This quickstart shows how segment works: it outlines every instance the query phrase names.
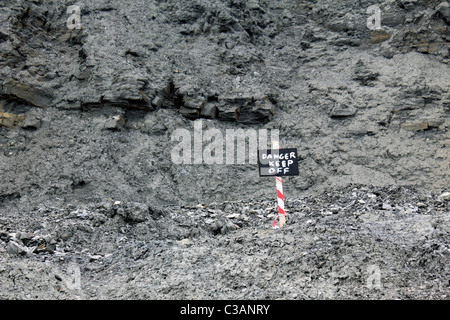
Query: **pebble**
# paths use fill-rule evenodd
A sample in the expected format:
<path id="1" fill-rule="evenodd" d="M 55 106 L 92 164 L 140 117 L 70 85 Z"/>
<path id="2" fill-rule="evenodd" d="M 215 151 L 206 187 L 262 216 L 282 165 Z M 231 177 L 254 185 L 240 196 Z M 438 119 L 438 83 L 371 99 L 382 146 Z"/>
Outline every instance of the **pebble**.
<path id="1" fill-rule="evenodd" d="M 34 236 L 34 234 L 33 233 L 23 232 L 17 232 L 16 234 L 16 238 L 20 240 L 29 240 L 33 238 Z"/>
<path id="2" fill-rule="evenodd" d="M 103 257 L 100 255 L 88 255 L 89 259 L 89 262 L 92 262 L 100 259 L 101 258 Z"/>
<path id="3" fill-rule="evenodd" d="M 338 213 L 340 210 L 340 208 L 338 207 L 334 207 L 330 208 L 330 211 L 334 214 Z"/>
<path id="4" fill-rule="evenodd" d="M 446 192 L 442 193 L 439 197 L 438 195 L 438 200 L 442 200 L 446 201 L 450 200 L 450 192 Z"/>
<path id="5" fill-rule="evenodd" d="M 177 241 L 177 245 L 178 244 L 182 246 L 190 246 L 194 244 L 194 243 L 191 239 L 185 238 L 187 239 L 183 239 L 179 241 Z"/>
<path id="6" fill-rule="evenodd" d="M 25 247 L 14 241 L 9 241 L 9 242 L 7 246 L 7 250 L 9 253 L 18 255 L 21 254 L 26 254 L 28 251 L 29 250 Z"/>
<path id="7" fill-rule="evenodd" d="M 423 208 L 426 207 L 426 204 L 422 202 L 419 202 L 415 205 L 419 208 Z"/>
<path id="8" fill-rule="evenodd" d="M 391 205 L 387 203 L 383 203 L 382 208 L 384 210 L 392 210 L 392 206 Z"/>

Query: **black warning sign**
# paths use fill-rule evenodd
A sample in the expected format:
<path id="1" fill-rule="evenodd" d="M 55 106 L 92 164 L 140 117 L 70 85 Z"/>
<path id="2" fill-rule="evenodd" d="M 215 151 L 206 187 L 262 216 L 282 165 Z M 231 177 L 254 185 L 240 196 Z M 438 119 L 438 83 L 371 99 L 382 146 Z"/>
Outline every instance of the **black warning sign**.
<path id="1" fill-rule="evenodd" d="M 287 148 L 283 149 L 258 150 L 258 157 L 259 173 L 260 177 L 267 176 L 294 176 L 299 175 L 298 162 L 297 148 Z"/>

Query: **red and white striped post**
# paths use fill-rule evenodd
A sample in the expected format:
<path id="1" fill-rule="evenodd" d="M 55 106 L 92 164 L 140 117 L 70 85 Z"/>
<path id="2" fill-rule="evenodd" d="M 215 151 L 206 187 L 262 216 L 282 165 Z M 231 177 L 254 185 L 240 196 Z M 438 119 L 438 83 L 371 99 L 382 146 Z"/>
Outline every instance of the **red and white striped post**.
<path id="1" fill-rule="evenodd" d="M 284 201 L 284 196 L 283 191 L 282 178 L 280 177 L 276 177 L 277 202 L 278 210 L 278 215 L 275 219 L 272 224 L 273 228 L 278 228 L 276 225 L 276 220 L 279 219 L 279 228 L 283 227 L 283 224 L 284 226 L 286 220 L 285 216 Z M 279 142 L 277 141 L 273 141 L 272 144 L 272 149 L 280 149 Z"/>

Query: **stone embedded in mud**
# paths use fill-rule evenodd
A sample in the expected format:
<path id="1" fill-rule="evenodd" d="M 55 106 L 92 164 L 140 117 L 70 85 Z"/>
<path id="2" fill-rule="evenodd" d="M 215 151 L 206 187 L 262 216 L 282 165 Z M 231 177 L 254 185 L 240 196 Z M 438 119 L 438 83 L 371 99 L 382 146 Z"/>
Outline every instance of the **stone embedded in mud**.
<path id="1" fill-rule="evenodd" d="M 151 102 L 154 107 L 159 108 L 161 107 L 163 103 L 163 99 L 159 96 L 157 96 L 151 101 L 153 102 Z"/>
<path id="2" fill-rule="evenodd" d="M 214 119 L 217 118 L 218 113 L 218 109 L 216 105 L 212 103 L 207 103 L 202 109 L 200 113 L 200 116 L 204 118 L 210 119 Z"/>
<path id="3" fill-rule="evenodd" d="M 200 114 L 200 110 L 196 109 L 189 108 L 182 106 L 179 110 L 180 114 L 189 119 L 194 120 L 198 118 Z"/>
<path id="4" fill-rule="evenodd" d="M 26 129 L 30 129 L 35 130 L 40 128 L 42 124 L 41 119 L 40 119 L 36 117 L 28 117 L 30 116 L 26 117 L 24 121 L 23 120 L 22 128 Z"/>
<path id="5" fill-rule="evenodd" d="M 442 119 L 431 119 L 427 121 L 428 127 L 431 128 L 438 128 L 446 122 Z"/>
<path id="6" fill-rule="evenodd" d="M 3 126 L 9 128 L 13 128 L 15 124 L 17 117 L 18 116 L 10 113 L 1 113 L 0 111 L 0 126 Z"/>
<path id="7" fill-rule="evenodd" d="M 191 246 L 195 243 L 191 240 L 192 239 L 187 238 L 183 239 L 179 241 L 176 242 L 181 246 L 188 247 L 186 246 Z"/>
<path id="8" fill-rule="evenodd" d="M 117 201 L 112 208 L 115 212 L 111 215 L 115 220 L 120 221 L 127 223 L 139 223 L 143 222 L 147 220 L 149 216 L 149 208 L 146 204 L 138 203 L 125 203 Z"/>
<path id="9" fill-rule="evenodd" d="M 239 108 L 238 106 L 224 105 L 218 105 L 217 108 L 218 111 L 217 116 L 218 119 L 224 121 L 237 121 L 239 113 Z"/>
<path id="10" fill-rule="evenodd" d="M 441 48 L 439 44 L 439 43 L 427 41 L 423 42 L 420 42 L 416 43 L 414 47 L 416 47 L 418 52 L 426 54 L 429 54 L 438 52 Z"/>
<path id="11" fill-rule="evenodd" d="M 333 118 L 345 118 L 354 116 L 357 113 L 357 109 L 353 107 L 337 103 L 332 110 L 331 109 L 330 116 Z"/>
<path id="12" fill-rule="evenodd" d="M 191 109 L 195 109 L 200 110 L 205 106 L 206 102 L 206 98 L 201 96 L 199 97 L 194 97 L 184 96 L 183 99 L 184 106 Z"/>
<path id="13" fill-rule="evenodd" d="M 234 223 L 233 223 L 230 221 L 229 221 L 225 223 L 220 230 L 221 235 L 222 234 L 226 234 L 232 231 L 239 229 L 239 226 Z"/>
<path id="14" fill-rule="evenodd" d="M 410 131 L 419 131 L 428 129 L 428 123 L 426 122 L 416 122 L 412 123 L 406 123 L 401 125 L 401 127 L 403 130 Z"/>
<path id="15" fill-rule="evenodd" d="M 148 218 L 149 212 L 149 208 L 147 205 L 139 203 L 134 203 L 129 205 L 128 210 L 127 220 L 131 222 L 137 223 L 146 221 Z"/>
<path id="16" fill-rule="evenodd" d="M 24 241 L 32 239 L 34 236 L 34 234 L 29 232 L 16 232 L 16 233 L 15 237 L 19 240 Z"/>
<path id="17" fill-rule="evenodd" d="M 442 119 L 430 119 L 432 120 L 427 120 L 411 122 L 402 124 L 401 127 L 403 130 L 415 132 L 416 131 L 421 131 L 435 128 L 439 128 L 440 126 L 444 124 L 445 121 Z"/>
<path id="18" fill-rule="evenodd" d="M 364 85 L 369 86 L 373 85 L 372 82 L 377 80 L 380 75 L 380 73 L 371 71 L 365 64 L 362 60 L 360 60 L 355 64 L 354 75 L 353 80 L 357 81 L 361 84 Z"/>
<path id="19" fill-rule="evenodd" d="M 377 31 L 372 31 L 369 36 L 369 39 L 371 43 L 375 44 L 383 42 L 391 38 L 391 34 L 389 32 L 382 30 L 375 30 Z"/>
<path id="20" fill-rule="evenodd" d="M 234 121 L 245 124 L 251 124 L 266 123 L 272 120 L 275 113 L 275 107 L 268 97 L 257 98 L 252 96 L 223 96 L 218 98 L 218 102 L 209 104 L 209 107 L 213 110 L 212 112 L 217 114 L 217 119 L 225 121 Z"/>
<path id="21" fill-rule="evenodd" d="M 382 205 L 382 209 L 385 210 L 391 210 L 393 209 L 391 205 L 387 203 L 383 203 Z"/>
<path id="22" fill-rule="evenodd" d="M 112 116 L 107 119 L 103 121 L 103 126 L 102 124 L 103 129 L 110 130 L 118 130 L 122 128 L 125 124 L 125 119 L 123 115 L 119 115 L 117 116 Z"/>
<path id="23" fill-rule="evenodd" d="M 271 101 L 266 97 L 262 98 L 256 98 L 252 96 L 229 96 L 219 97 L 217 101 L 207 102 L 206 97 L 191 97 L 187 96 L 183 98 L 183 106 L 179 107 L 179 112 L 188 119 L 194 120 L 200 118 L 218 119 L 224 121 L 230 121 L 248 124 L 266 123 L 271 120 L 275 112 L 275 108 Z"/>
<path id="24" fill-rule="evenodd" d="M 34 248 L 32 252 L 35 253 L 39 254 L 40 253 L 48 253 L 52 254 L 55 252 L 56 248 L 56 244 L 51 242 L 49 243 L 43 243 Z"/>
<path id="25" fill-rule="evenodd" d="M 53 98 L 51 94 L 45 90 L 36 88 L 26 83 L 20 83 L 14 80 L 10 80 L 4 84 L 3 89 L 0 94 L 4 96 L 11 97 L 24 101 L 32 105 L 39 107 L 47 107 L 51 105 Z"/>
<path id="26" fill-rule="evenodd" d="M 446 23 L 446 24 L 450 26 L 450 4 L 447 2 L 443 1 L 438 7 L 436 11 L 435 16 L 436 16 L 443 19 Z"/>
<path id="27" fill-rule="evenodd" d="M 21 255 L 28 253 L 28 251 L 26 247 L 22 245 L 15 241 L 11 241 L 13 240 L 9 241 L 7 247 L 7 251 L 12 254 Z"/>
<path id="28" fill-rule="evenodd" d="M 26 120 L 26 115 L 22 114 L 16 114 L 5 112 L 0 112 L 0 127 L 2 126 L 6 127 L 10 129 L 14 127 L 15 126 L 23 127 L 23 124 Z"/>
<path id="29" fill-rule="evenodd" d="M 160 121 L 151 114 L 150 114 L 145 118 L 144 122 L 141 127 L 141 131 L 144 132 L 155 134 L 162 134 L 166 132 L 167 128 L 164 124 L 164 123 Z"/>
<path id="30" fill-rule="evenodd" d="M 88 255 L 89 259 L 89 262 L 93 262 L 98 260 L 102 258 L 102 256 L 101 255 L 97 255 L 93 254 L 95 255 Z"/>
<path id="31" fill-rule="evenodd" d="M 445 192 L 440 195 L 438 197 L 439 200 L 447 201 L 450 200 L 450 192 Z"/>
<path id="32" fill-rule="evenodd" d="M 256 100 L 254 103 L 241 107 L 238 114 L 238 123 L 252 124 L 265 123 L 270 121 L 275 113 L 275 108 L 271 101 L 266 97 L 265 98 Z"/>
<path id="33" fill-rule="evenodd" d="M 335 214 L 339 213 L 341 209 L 337 206 L 332 206 L 330 209 L 330 213 L 331 211 L 334 215 Z"/>

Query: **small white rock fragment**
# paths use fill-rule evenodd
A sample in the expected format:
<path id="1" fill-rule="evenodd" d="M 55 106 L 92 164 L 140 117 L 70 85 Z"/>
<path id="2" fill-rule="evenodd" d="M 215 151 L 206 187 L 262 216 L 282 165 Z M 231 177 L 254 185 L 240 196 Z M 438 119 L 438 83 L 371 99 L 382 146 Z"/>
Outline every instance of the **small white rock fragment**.
<path id="1" fill-rule="evenodd" d="M 184 246 L 189 246 L 194 244 L 193 241 L 187 238 L 185 239 L 183 239 L 179 241 L 177 241 L 178 244 Z"/>
<path id="2" fill-rule="evenodd" d="M 438 197 L 439 200 L 444 200 L 446 201 L 450 200 L 450 192 L 445 192 L 443 193 L 439 196 Z"/>
<path id="3" fill-rule="evenodd" d="M 391 205 L 387 203 L 383 203 L 382 208 L 384 210 L 391 210 L 392 208 L 392 206 Z"/>

